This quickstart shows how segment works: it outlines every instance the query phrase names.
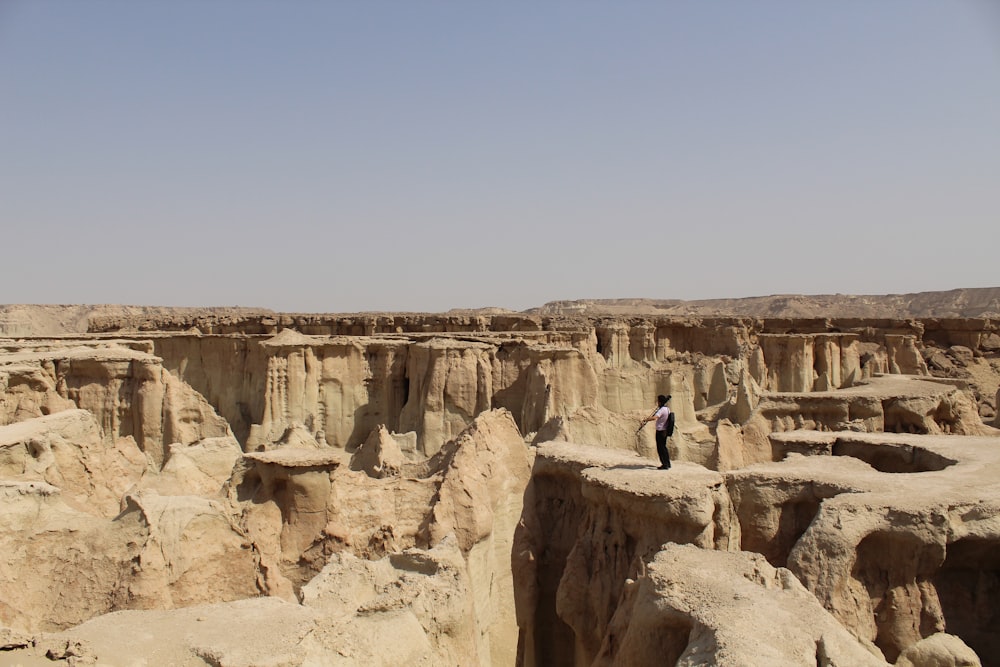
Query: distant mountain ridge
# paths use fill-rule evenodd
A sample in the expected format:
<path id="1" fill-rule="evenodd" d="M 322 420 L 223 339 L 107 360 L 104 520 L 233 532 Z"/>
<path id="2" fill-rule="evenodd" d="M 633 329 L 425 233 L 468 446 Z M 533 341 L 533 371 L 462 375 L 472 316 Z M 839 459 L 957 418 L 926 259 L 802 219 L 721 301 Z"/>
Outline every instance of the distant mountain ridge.
<path id="1" fill-rule="evenodd" d="M 618 299 L 590 299 L 551 302 L 524 312 L 543 316 L 567 315 L 644 315 L 691 316 L 742 316 L 772 318 L 817 318 L 821 317 L 906 319 L 911 318 L 1000 318 L 1000 287 L 966 288 L 943 291 L 882 295 L 802 295 L 788 294 L 726 299 L 696 300 Z"/>
<path id="2" fill-rule="evenodd" d="M 181 315 L 230 315 L 237 316 L 249 314 L 272 313 L 269 309 L 238 307 L 211 308 L 154 306 L 112 305 L 107 304 L 87 305 L 76 304 L 68 305 L 36 304 L 0 304 L 0 336 L 16 337 L 21 336 L 49 336 L 87 333 L 91 318 L 97 316 L 104 317 L 111 316 L 132 320 L 138 323 L 151 321 L 158 317 L 165 317 Z"/>
<path id="3" fill-rule="evenodd" d="M 803 319 L 818 318 L 902 319 L 921 318 L 979 318 L 1000 319 L 1000 286 L 905 294 L 875 295 L 800 295 L 790 294 L 713 300 L 643 299 L 592 299 L 556 301 L 523 311 L 519 314 L 539 317 L 586 316 L 746 317 Z M 238 307 L 195 308 L 111 305 L 60 305 L 0 304 L 0 336 L 50 336 L 86 333 L 92 318 L 120 320 L 121 328 L 139 331 L 156 329 L 162 322 L 179 318 L 193 321 L 200 316 L 214 319 L 227 318 L 237 321 L 248 318 L 282 314 L 266 308 Z M 516 313 L 501 308 L 456 309 L 443 315 L 495 316 Z"/>

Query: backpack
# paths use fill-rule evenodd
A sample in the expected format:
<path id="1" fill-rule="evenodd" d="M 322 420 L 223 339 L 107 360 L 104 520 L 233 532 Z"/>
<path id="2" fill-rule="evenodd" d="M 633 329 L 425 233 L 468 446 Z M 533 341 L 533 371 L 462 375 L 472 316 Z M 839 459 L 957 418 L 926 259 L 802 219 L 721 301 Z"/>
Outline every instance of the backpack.
<path id="1" fill-rule="evenodd" d="M 668 415 L 664 430 L 667 436 L 668 437 L 672 436 L 675 426 L 675 414 L 672 410 Z"/>

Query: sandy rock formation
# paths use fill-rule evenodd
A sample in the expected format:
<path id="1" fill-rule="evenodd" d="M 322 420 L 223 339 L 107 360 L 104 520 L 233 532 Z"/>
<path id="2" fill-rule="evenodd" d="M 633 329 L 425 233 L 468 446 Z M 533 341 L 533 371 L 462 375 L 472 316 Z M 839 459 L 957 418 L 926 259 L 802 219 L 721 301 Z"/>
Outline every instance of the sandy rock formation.
<path id="1" fill-rule="evenodd" d="M 609 627 L 594 665 L 636 665 L 675 664 L 679 666 L 711 665 L 749 667 L 798 667 L 806 665 L 842 665 L 878 667 L 888 665 L 875 650 L 851 636 L 786 569 L 774 568 L 757 554 L 708 551 L 688 545 L 669 544 L 650 561 L 647 570 L 638 580 L 627 582 L 623 601 Z"/>
<path id="2" fill-rule="evenodd" d="M 675 611 L 658 621 L 634 620 L 642 629 L 633 629 L 631 604 L 663 611 L 665 598 L 646 592 L 652 599 L 640 605 L 627 593 L 628 581 L 640 581 L 663 543 L 687 544 L 710 550 L 748 549 L 791 571 L 782 576 L 809 597 L 814 608 L 825 607 L 823 624 L 853 638 L 847 655 L 867 654 L 873 644 L 892 661 L 927 634 L 947 629 L 962 636 L 980 655 L 996 655 L 994 615 L 972 613 L 986 603 L 995 573 L 996 514 L 997 486 L 983 484 L 998 463 L 994 439 L 926 435 L 915 449 L 910 435 L 858 434 L 846 443 L 836 434 L 796 432 L 787 436 L 812 445 L 815 456 L 794 455 L 786 461 L 749 467 L 724 476 L 682 463 L 668 473 L 639 470 L 634 457 L 565 443 L 540 446 L 522 524 L 518 532 L 514 559 L 523 664 L 650 664 L 644 646 L 690 661 L 708 645 L 715 654 L 694 664 L 807 664 L 806 657 L 780 657 L 789 647 L 788 636 L 774 636 L 772 645 L 761 642 L 774 625 L 718 623 L 709 641 L 690 619 L 680 622 Z M 690 569 L 671 570 L 668 577 L 703 591 L 693 573 L 705 570 L 710 554 L 692 556 Z M 831 635 L 801 640 L 814 659 L 818 649 L 832 661 Z M 732 567 L 709 570 L 723 596 L 741 596 L 726 587 L 719 573 Z M 704 613 L 703 605 L 688 604 L 670 608 L 692 614 Z M 723 645 L 716 634 L 734 633 Z M 674 584 L 664 596 L 669 601 L 677 592 Z M 966 587 L 980 572 L 977 588 Z M 884 664 L 875 652 L 870 664 Z M 927 494 L 933 488 L 941 500 Z"/>
<path id="3" fill-rule="evenodd" d="M 48 305 L 9 304 L 0 306 L 0 335 L 13 337 L 22 336 L 55 335 L 66 333 L 83 333 L 87 331 L 89 317 L 93 311 L 93 307 L 82 305 Z"/>
<path id="4" fill-rule="evenodd" d="M 925 434 L 993 435 L 996 431 L 982 422 L 975 404 L 969 393 L 949 382 L 932 381 L 927 377 L 880 375 L 843 390 L 800 393 L 763 392 L 756 396 L 756 405 L 740 427 L 720 422 L 719 451 L 720 469 L 730 469 L 751 463 L 779 460 L 786 453 L 781 445 L 770 438 L 773 433 L 795 430 L 812 430 L 824 432 L 883 432 Z"/>
<path id="5" fill-rule="evenodd" d="M 205 438 L 231 435 L 228 425 L 201 396 L 163 369 L 159 358 L 141 349 L 152 347 L 147 343 L 122 343 L 110 341 L 69 347 L 50 343 L 19 346 L 14 352 L 0 357 L 0 423 L 7 424 L 62 411 L 75 407 L 93 414 L 105 438 L 111 441 L 131 437 L 156 466 L 162 465 L 168 453 L 165 447 L 176 442 L 190 444 Z"/>
<path id="6" fill-rule="evenodd" d="M 489 645 L 480 646 L 467 566 L 455 539 L 446 539 L 430 550 L 410 549 L 373 561 L 363 560 L 346 553 L 335 554 L 324 570 L 303 589 L 303 606 L 320 610 L 331 617 L 331 622 L 322 624 L 324 629 L 311 635 L 306 647 L 316 646 L 318 656 L 330 655 L 331 648 L 344 657 L 343 664 L 361 665 L 436 664 L 490 664 Z"/>
<path id="7" fill-rule="evenodd" d="M 45 635 L 20 639 L 24 646 L 17 657 L 53 655 L 72 647 L 81 664 L 128 665 L 155 656 L 157 663 L 183 667 L 210 664 L 245 667 L 264 664 L 287 665 L 328 665 L 342 667 L 392 667 L 402 664 L 429 667 L 445 664 L 491 664 L 489 655 L 477 656 L 477 635 L 464 557 L 452 538 L 429 550 L 410 549 L 372 562 L 345 553 L 334 554 L 322 572 L 304 588 L 302 604 L 271 597 L 247 599 L 225 604 L 201 605 L 168 611 L 121 611 L 101 616 L 64 632 Z"/>
<path id="8" fill-rule="evenodd" d="M 128 496 L 122 518 L 129 518 L 134 514 L 136 523 L 144 528 L 145 536 L 134 564 L 134 573 L 128 584 L 128 609 L 167 609 L 211 602 L 242 599 L 259 594 L 256 565 L 248 542 L 231 510 L 223 502 L 194 496 L 160 496 L 152 491 Z"/>
<path id="9" fill-rule="evenodd" d="M 978 657 L 960 638 L 944 633 L 937 633 L 918 642 L 903 652 L 895 663 L 895 667 L 980 667 L 981 663 Z"/>
<path id="10" fill-rule="evenodd" d="M 994 519 L 1000 489 L 992 478 L 999 460 L 995 439 L 951 436 L 906 436 L 886 434 L 799 434 L 800 439 L 832 445 L 833 457 L 861 458 L 875 469 L 870 473 L 855 472 L 855 480 L 869 489 L 839 495 L 812 506 L 817 512 L 804 529 L 788 556 L 788 567 L 853 634 L 875 642 L 891 660 L 926 635 L 946 630 L 963 638 L 983 657 L 998 655 L 996 616 L 974 614 L 989 597 L 987 590 L 996 576 L 995 559 L 988 555 L 1000 538 Z M 800 465 L 814 467 L 798 471 L 802 484 L 822 477 L 818 464 L 807 460 Z"/>
<path id="11" fill-rule="evenodd" d="M 392 476 L 417 474 L 421 467 L 419 464 L 411 465 L 411 461 L 422 460 L 416 448 L 416 433 L 394 434 L 382 427 L 372 431 L 364 444 L 355 451 L 350 460 L 350 470 L 363 471 L 371 477 L 380 478 Z"/>
<path id="12" fill-rule="evenodd" d="M 113 609 L 127 600 L 127 588 L 121 584 L 131 575 L 131 562 L 137 557 L 146 532 L 134 514 L 114 522 L 73 509 L 64 502 L 58 488 L 42 482 L 0 481 L 0 497 L 4 510 L 0 515 L 0 551 L 6 555 L 0 562 L 0 625 L 29 632 L 66 628 Z"/>
<path id="13" fill-rule="evenodd" d="M 297 334 L 286 328 L 271 338 L 158 334 L 150 338 L 166 369 L 204 395 L 230 424 L 238 439 L 252 450 L 279 438 L 288 426 L 301 423 L 319 442 L 353 451 L 381 424 L 393 432 L 416 432 L 420 450 L 428 455 L 470 421 L 475 412 L 498 407 L 509 409 L 523 434 L 534 434 L 553 419 L 571 420 L 577 410 L 601 407 L 619 414 L 651 409 L 658 393 L 673 393 L 677 414 L 689 429 L 700 421 L 715 422 L 717 415 L 699 415 L 719 410 L 748 385 L 739 378 L 746 372 L 765 391 L 773 380 L 783 392 L 795 377 L 803 392 L 846 388 L 874 375 L 900 372 L 927 373 L 921 346 L 967 341 L 981 371 L 972 381 L 983 418 L 994 419 L 999 371 L 986 362 L 996 325 L 988 319 L 968 325 L 967 321 L 759 320 L 738 319 L 674 320 L 647 318 L 582 320 L 489 318 L 374 316 L 279 317 L 273 326 L 296 326 L 312 335 Z M 723 416 L 738 424 L 747 418 L 745 400 Z M 693 455 L 709 461 L 702 435 L 693 436 Z M 531 327 L 515 332 L 501 328 L 529 323 Z M 422 360 L 411 367 L 410 352 Z M 471 365 L 462 359 L 481 359 Z"/>
<path id="14" fill-rule="evenodd" d="M 853 334 L 761 334 L 757 337 L 767 373 L 754 378 L 764 389 L 780 392 L 805 392 L 833 389 L 852 385 L 861 378 L 861 369 L 858 336 Z"/>
<path id="15" fill-rule="evenodd" d="M 969 659 L 959 643 L 995 665 L 996 529 L 995 447 L 1000 341 L 994 320 L 916 320 L 582 317 L 494 314 L 305 316 L 243 313 L 108 318 L 103 324 L 132 328 L 131 338 L 105 335 L 0 342 L 0 477 L 5 563 L 0 564 L 0 618 L 13 656 L 129 664 L 114 643 L 115 631 L 137 635 L 134 651 L 168 656 L 173 664 L 252 664 L 262 654 L 281 664 L 648 664 L 672 655 L 687 664 L 884 664 L 881 657 L 918 664 Z M 637 429 L 660 393 L 670 394 L 679 425 L 669 444 L 676 464 L 669 474 L 653 469 L 652 427 Z M 46 578 L 67 589 L 56 603 Z M 241 630 L 224 633 L 230 616 Z M 270 627 L 254 616 L 272 614 Z"/>
<path id="16" fill-rule="evenodd" d="M 413 341 L 402 338 L 374 337 L 367 339 L 307 336 L 287 330 L 259 344 L 266 354 L 266 380 L 261 422 L 251 425 L 247 448 L 256 449 L 278 440 L 290 425 L 301 424 L 322 444 L 354 451 L 380 424 L 397 433 L 415 432 L 418 452 L 429 457 L 468 426 L 477 415 L 492 408 L 508 408 L 524 433 L 535 431 L 553 416 L 596 403 L 597 377 L 588 357 L 570 345 L 550 342 L 564 337 L 557 334 L 539 339 L 480 338 L 436 336 Z"/>
<path id="17" fill-rule="evenodd" d="M 696 363 L 694 369 L 693 387 L 694 397 L 693 404 L 695 411 L 703 410 L 708 407 L 720 404 L 728 400 L 731 392 L 730 382 L 727 376 L 727 365 L 719 359 L 706 359 Z"/>
<path id="18" fill-rule="evenodd" d="M 136 493 L 141 488 L 164 490 L 174 494 L 219 494 L 240 449 L 223 420 L 190 388 L 164 372 L 157 358 L 143 351 L 143 343 L 130 347 L 113 341 L 63 347 L 52 341 L 18 346 L 0 360 L 0 373 L 5 385 L 4 400 L 6 421 L 18 420 L 0 428 L 0 479 L 7 489 L 5 500 L 7 568 L 0 573 L 0 606 L 6 610 L 0 622 L 31 629 L 62 628 L 116 608 L 162 607 L 256 595 L 255 573 L 241 572 L 240 557 L 246 546 L 219 503 L 180 496 L 170 499 Z M 180 439 L 165 449 L 163 434 Z M 165 450 L 174 454 L 161 472 Z M 246 585 L 235 585 L 233 577 L 244 577 Z M 60 593 L 56 599 L 44 586 L 51 586 Z M 35 581 L 23 576 L 29 565 Z"/>
<path id="19" fill-rule="evenodd" d="M 70 408 L 61 412 L 0 427 L 0 479 L 45 482 L 60 489 L 64 501 L 80 511 L 111 519 L 120 512 L 122 495 L 140 481 L 149 468 L 148 461 L 132 438 L 122 438 L 107 444 L 92 412 Z"/>
<path id="20" fill-rule="evenodd" d="M 721 551 L 740 549 L 759 554 L 775 566 L 788 568 L 785 576 L 826 610 L 825 624 L 853 638 L 845 655 L 868 654 L 875 665 L 894 660 L 932 633 L 947 631 L 959 636 L 981 656 L 1000 655 L 993 613 L 984 612 L 996 580 L 996 521 L 1000 491 L 991 472 L 1000 465 L 996 436 L 927 435 L 800 430 L 768 433 L 773 460 L 719 474 L 682 462 L 665 474 L 626 454 L 565 443 L 540 444 L 513 558 L 523 664 L 648 664 L 652 654 L 641 653 L 645 642 L 687 664 L 808 664 L 819 655 L 836 663 L 830 637 L 801 640 L 811 653 L 782 657 L 789 639 L 776 637 L 763 653 L 760 642 L 770 629 L 747 627 L 750 637 L 729 639 L 723 651 L 717 637 L 707 640 L 690 619 L 680 622 L 675 612 L 657 621 L 637 621 L 644 629 L 632 630 L 626 581 L 639 581 L 663 544 L 674 543 Z M 661 610 L 672 604 L 645 589 L 652 599 L 644 606 Z M 670 573 L 678 581 L 691 581 L 692 572 Z M 643 640 L 630 645 L 622 639 L 632 633 Z M 712 655 L 694 659 L 709 643 Z M 662 633 L 652 639 L 649 623 Z M 859 387 L 842 398 L 849 402 Z"/>
<path id="21" fill-rule="evenodd" d="M 140 482 L 142 489 L 154 491 L 162 495 L 187 495 L 213 497 L 219 496 L 230 479 L 234 468 L 243 455 L 239 443 L 231 436 L 204 439 L 189 445 L 175 443 L 169 446 L 169 457 L 158 474 L 148 476 Z"/>
<path id="22" fill-rule="evenodd" d="M 256 575 L 248 546 L 224 509 L 212 501 L 187 496 L 161 497 L 151 494 L 129 497 L 125 511 L 111 520 L 74 510 L 63 501 L 57 488 L 40 482 L 2 482 L 4 513 L 0 539 L 6 558 L 0 569 L 0 624 L 31 631 L 62 629 L 115 609 L 167 608 L 257 595 Z"/>
<path id="23" fill-rule="evenodd" d="M 9 583 L 32 561 L 36 570 L 72 580 L 87 574 L 93 585 L 77 589 L 101 607 L 74 600 L 65 614 L 45 606 L 48 581 L 23 579 L 34 589 L 10 588 L 10 598 L 0 599 L 0 623 L 31 632 L 60 629 L 115 609 L 198 609 L 196 624 L 190 612 L 157 612 L 167 628 L 181 634 L 130 646 L 127 651 L 161 651 L 179 664 L 225 658 L 227 664 L 253 664 L 254 652 L 238 651 L 228 637 L 218 637 L 219 622 L 233 613 L 250 613 L 249 599 L 234 606 L 191 607 L 205 602 L 251 598 L 263 591 L 285 600 L 290 607 L 268 606 L 267 612 L 298 618 L 311 629 L 307 634 L 296 629 L 253 645 L 281 651 L 288 664 L 460 664 L 513 664 L 517 637 L 509 561 L 511 542 L 529 472 L 528 451 L 508 412 L 488 412 L 433 457 L 411 465 L 423 476 L 405 479 L 393 474 L 382 479 L 346 469 L 342 450 L 286 447 L 245 454 L 236 468 L 242 471 L 229 482 L 230 497 L 162 496 L 148 489 L 126 496 L 126 509 L 111 522 L 91 517 L 88 523 L 58 501 L 58 490 L 48 485 L 9 482 L 3 487 L 11 498 L 39 496 L 55 508 L 44 512 L 38 504 L 4 502 L 13 509 L 5 540 L 39 545 L 0 574 Z M 118 613 L 83 624 L 59 635 L 36 638 L 36 648 L 83 641 L 100 660 L 126 660 L 120 644 L 114 647 L 109 622 L 119 629 L 148 627 L 148 617 Z M 93 553 L 66 548 L 68 525 L 90 526 Z M 205 447 L 202 458 L 217 463 L 229 455 L 226 441 L 207 441 L 182 450 L 187 454 Z M 25 515 L 47 518 L 36 521 L 25 535 Z M 217 465 L 199 467 L 207 479 Z M 309 613 L 297 612 L 300 597 Z M 204 489 L 213 496 L 214 482 Z"/>
<path id="24" fill-rule="evenodd" d="M 529 474 L 528 452 L 510 414 L 504 410 L 482 414 L 459 438 L 449 442 L 432 458 L 408 463 L 395 470 L 359 463 L 351 467 L 342 450 L 281 448 L 244 455 L 248 468 L 234 479 L 233 488 L 243 505 L 243 524 L 258 556 L 267 591 L 291 599 L 327 566 L 332 555 L 345 550 L 361 558 L 378 558 L 412 548 L 430 549 L 451 535 L 464 558 L 463 575 L 471 600 L 475 643 L 480 654 L 500 658 L 512 654 L 516 632 L 513 616 L 513 589 L 509 567 L 511 536 L 521 511 L 521 496 Z"/>
<path id="25" fill-rule="evenodd" d="M 675 317 L 694 316 L 705 317 L 732 315 L 766 318 L 852 318 L 872 320 L 889 317 L 896 319 L 921 318 L 1000 318 L 1000 287 L 989 287 L 888 295 L 775 295 L 741 298 L 701 300 L 617 299 L 588 299 L 550 302 L 526 312 L 541 315 L 581 315 L 602 316 L 669 315 Z"/>
<path id="26" fill-rule="evenodd" d="M 149 421 L 155 422 L 159 417 L 163 422 L 162 443 L 168 446 L 175 443 L 189 445 L 210 438 L 227 437 L 232 439 L 233 435 L 225 420 L 219 416 L 205 398 L 196 392 L 187 384 L 175 378 L 164 370 L 161 375 L 164 387 L 164 398 L 161 412 L 157 412 L 154 405 L 150 412 Z M 153 456 L 154 460 L 160 463 L 157 452 Z"/>
<path id="27" fill-rule="evenodd" d="M 0 336 L 47 336 L 91 332 L 186 331 L 195 330 L 209 334 L 255 333 L 271 335 L 289 327 L 314 335 L 371 335 L 390 332 L 437 331 L 537 331 L 543 327 L 542 321 L 570 316 L 610 319 L 640 316 L 682 318 L 740 317 L 797 319 L 830 318 L 875 321 L 887 318 L 898 320 L 922 319 L 945 322 L 967 322 L 1000 317 L 1000 287 L 890 295 L 779 295 L 715 300 L 591 299 L 551 302 L 521 313 L 495 308 L 450 311 L 445 314 L 413 313 L 369 313 L 336 315 L 337 325 L 331 324 L 331 315 L 277 313 L 265 308 L 241 307 L 192 308 L 109 305 L 42 305 L 16 304 L 0 305 Z"/>
<path id="28" fill-rule="evenodd" d="M 420 450 L 428 455 L 433 455 L 441 443 L 454 437 L 479 413 L 489 409 L 491 396 L 493 392 L 489 347 L 485 344 L 439 340 L 409 346 L 406 375 L 410 382 L 410 390 L 400 416 L 400 431 L 416 431 Z"/>
<path id="29" fill-rule="evenodd" d="M 96 665 L 125 666 L 151 663 L 183 667 L 202 667 L 207 664 L 247 667 L 264 664 L 285 665 L 318 664 L 308 661 L 309 655 L 302 647 L 303 639 L 314 631 L 320 615 L 307 607 L 270 597 L 260 597 L 225 603 L 193 606 L 171 610 L 118 611 L 97 617 L 64 632 L 34 636 L 32 644 L 12 654 L 11 658 L 26 665 Z M 325 664 L 351 665 L 356 663 L 332 661 Z"/>
<path id="30" fill-rule="evenodd" d="M 402 365 L 406 363 L 406 344 L 391 339 L 364 341 L 345 338 L 314 338 L 287 330 L 260 344 L 268 353 L 262 422 L 251 431 L 249 446 L 277 440 L 291 423 L 303 424 L 321 444 L 353 449 L 366 439 L 370 431 L 381 423 L 398 429 L 398 416 L 406 397 L 400 382 L 394 382 L 394 378 L 402 376 Z"/>
<path id="31" fill-rule="evenodd" d="M 668 476 L 634 454 L 567 443 L 540 444 L 526 498 L 523 517 L 515 536 L 514 566 L 518 595 L 518 623 L 522 632 L 519 658 L 527 665 L 565 664 L 575 655 L 578 664 L 591 664 L 597 655 L 627 578 L 635 578 L 644 567 L 644 559 L 651 557 L 666 542 L 693 543 L 703 548 L 733 549 L 738 541 L 738 526 L 730 517 L 732 508 L 720 474 L 691 464 L 677 463 L 678 474 Z"/>

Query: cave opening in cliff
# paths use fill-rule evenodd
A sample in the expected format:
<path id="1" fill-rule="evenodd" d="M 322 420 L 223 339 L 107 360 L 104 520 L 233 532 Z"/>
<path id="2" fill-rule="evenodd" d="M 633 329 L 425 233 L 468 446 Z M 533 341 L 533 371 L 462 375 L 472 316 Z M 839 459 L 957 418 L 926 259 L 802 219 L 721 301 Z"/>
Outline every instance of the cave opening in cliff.
<path id="1" fill-rule="evenodd" d="M 812 523 L 820 508 L 820 499 L 813 497 L 790 503 L 782 505 L 778 517 L 776 532 L 772 535 L 764 535 L 752 529 L 752 520 L 741 521 L 742 540 L 741 550 L 757 552 L 764 556 L 770 564 L 776 567 L 786 567 L 789 555 L 792 549 Z"/>
<path id="2" fill-rule="evenodd" d="M 263 485 L 263 480 L 260 474 L 256 470 L 252 469 L 245 473 L 243 478 L 236 487 L 237 495 L 238 502 L 260 502 L 258 494 Z"/>
<path id="3" fill-rule="evenodd" d="M 946 623 L 946 631 L 962 638 L 980 657 L 984 667 L 1000 667 L 1000 609 L 995 602 L 1000 596 L 1000 542 L 994 539 L 967 537 L 948 545 L 944 563 L 933 579 Z"/>

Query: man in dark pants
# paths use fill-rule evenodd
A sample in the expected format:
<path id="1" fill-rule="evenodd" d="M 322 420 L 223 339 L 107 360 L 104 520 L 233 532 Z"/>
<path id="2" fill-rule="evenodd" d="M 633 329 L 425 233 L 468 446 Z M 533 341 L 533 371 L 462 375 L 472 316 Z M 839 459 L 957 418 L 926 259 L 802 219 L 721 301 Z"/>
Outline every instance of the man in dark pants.
<path id="1" fill-rule="evenodd" d="M 656 429 L 655 438 L 657 453 L 661 463 L 659 469 L 664 470 L 669 469 L 671 465 L 669 454 L 666 444 L 667 439 L 669 435 L 668 423 L 671 413 L 670 408 L 665 404 L 670 400 L 671 396 L 658 395 L 657 399 L 659 407 L 653 414 L 643 420 L 643 424 L 655 419 L 656 425 Z"/>

